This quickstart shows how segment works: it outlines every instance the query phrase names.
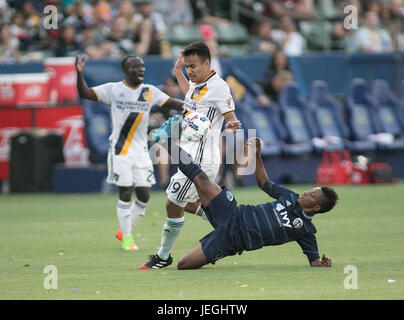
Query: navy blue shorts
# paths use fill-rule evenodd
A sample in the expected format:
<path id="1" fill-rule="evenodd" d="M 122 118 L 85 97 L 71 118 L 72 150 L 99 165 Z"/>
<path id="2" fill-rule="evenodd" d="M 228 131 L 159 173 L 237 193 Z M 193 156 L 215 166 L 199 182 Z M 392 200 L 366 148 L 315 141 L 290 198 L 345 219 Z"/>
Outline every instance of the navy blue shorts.
<path id="1" fill-rule="evenodd" d="M 200 240 L 203 252 L 209 262 L 213 264 L 218 260 L 226 256 L 233 255 L 237 253 L 236 245 L 233 239 L 233 229 L 235 225 L 233 222 L 233 217 L 234 213 L 237 209 L 237 203 L 232 193 L 227 188 L 223 188 L 222 192 L 215 197 L 204 210 L 211 224 L 215 229 Z"/>

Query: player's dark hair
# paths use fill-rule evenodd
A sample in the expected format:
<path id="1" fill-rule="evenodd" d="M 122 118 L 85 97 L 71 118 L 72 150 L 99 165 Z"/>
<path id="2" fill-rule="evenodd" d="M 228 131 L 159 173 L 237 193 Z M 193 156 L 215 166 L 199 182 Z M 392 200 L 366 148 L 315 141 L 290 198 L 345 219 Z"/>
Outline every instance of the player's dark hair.
<path id="1" fill-rule="evenodd" d="M 330 211 L 336 204 L 338 200 L 339 199 L 337 194 L 333 188 L 327 186 L 323 186 L 322 188 L 321 186 L 321 191 L 322 191 L 324 196 L 323 196 L 321 201 L 320 202 L 321 209 L 316 213 L 324 213 Z"/>
<path id="2" fill-rule="evenodd" d="M 203 62 L 207 60 L 209 60 L 210 63 L 211 61 L 211 56 L 209 48 L 203 41 L 198 41 L 191 43 L 184 49 L 183 54 L 184 57 L 194 55 L 198 56 L 201 60 Z"/>
<path id="3" fill-rule="evenodd" d="M 131 59 L 135 59 L 140 57 L 134 55 L 130 55 L 125 57 L 121 60 L 121 67 L 123 71 L 128 69 L 128 61 Z"/>

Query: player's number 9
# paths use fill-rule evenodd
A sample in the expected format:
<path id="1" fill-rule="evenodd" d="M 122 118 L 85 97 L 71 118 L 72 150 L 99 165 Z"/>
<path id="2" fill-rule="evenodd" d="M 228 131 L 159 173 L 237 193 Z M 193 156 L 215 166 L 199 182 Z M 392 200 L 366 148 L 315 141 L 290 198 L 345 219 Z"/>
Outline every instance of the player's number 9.
<path id="1" fill-rule="evenodd" d="M 181 186 L 179 182 L 175 182 L 172 186 L 173 191 L 172 192 L 172 193 L 176 193 L 180 190 Z"/>

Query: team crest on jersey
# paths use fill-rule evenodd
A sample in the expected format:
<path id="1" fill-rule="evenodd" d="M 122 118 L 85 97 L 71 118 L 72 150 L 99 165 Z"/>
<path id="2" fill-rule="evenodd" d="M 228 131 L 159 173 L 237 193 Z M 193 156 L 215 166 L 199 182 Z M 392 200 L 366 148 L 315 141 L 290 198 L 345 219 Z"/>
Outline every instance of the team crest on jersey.
<path id="1" fill-rule="evenodd" d="M 299 228 L 303 226 L 303 222 L 301 218 L 297 218 L 293 220 L 293 224 L 292 222 L 294 228 Z"/>
<path id="2" fill-rule="evenodd" d="M 229 201 L 232 201 L 234 197 L 233 198 L 233 194 L 229 191 L 227 191 L 226 194 L 226 196 Z"/>
<path id="3" fill-rule="evenodd" d="M 191 96 L 191 99 L 194 101 L 199 101 L 208 91 L 208 89 L 206 83 L 205 84 L 195 88 Z"/>
<path id="4" fill-rule="evenodd" d="M 144 87 L 146 88 L 143 88 L 139 96 L 139 101 L 143 101 L 148 102 L 150 103 L 152 98 L 152 93 L 149 87 Z"/>

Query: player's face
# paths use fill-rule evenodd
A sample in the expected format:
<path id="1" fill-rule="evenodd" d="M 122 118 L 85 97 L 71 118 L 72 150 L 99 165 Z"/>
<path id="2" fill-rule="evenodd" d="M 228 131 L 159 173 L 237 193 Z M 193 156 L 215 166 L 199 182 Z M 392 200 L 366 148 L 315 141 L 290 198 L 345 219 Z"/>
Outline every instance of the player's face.
<path id="1" fill-rule="evenodd" d="M 132 85 L 137 85 L 143 82 L 144 81 L 145 69 L 144 63 L 142 59 L 137 57 L 136 58 L 132 58 L 128 60 L 125 71 L 124 72 L 126 76 L 126 78 L 130 83 Z"/>
<path id="2" fill-rule="evenodd" d="M 298 201 L 299 205 L 305 212 L 310 213 L 312 211 L 316 212 L 317 211 L 321 208 L 320 203 L 321 200 L 323 196 L 323 193 L 320 188 L 316 187 L 318 188 L 313 188 L 312 190 L 308 191 L 305 192 L 300 195 Z"/>
<path id="3" fill-rule="evenodd" d="M 204 62 L 199 56 L 195 55 L 191 55 L 189 56 L 185 56 L 184 59 L 184 63 L 188 77 L 192 82 L 197 84 L 201 83 L 209 76 L 210 72 L 210 66 L 209 61 L 207 58 Z"/>

